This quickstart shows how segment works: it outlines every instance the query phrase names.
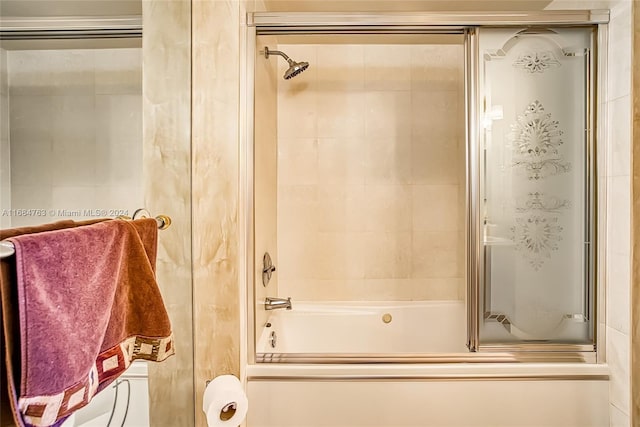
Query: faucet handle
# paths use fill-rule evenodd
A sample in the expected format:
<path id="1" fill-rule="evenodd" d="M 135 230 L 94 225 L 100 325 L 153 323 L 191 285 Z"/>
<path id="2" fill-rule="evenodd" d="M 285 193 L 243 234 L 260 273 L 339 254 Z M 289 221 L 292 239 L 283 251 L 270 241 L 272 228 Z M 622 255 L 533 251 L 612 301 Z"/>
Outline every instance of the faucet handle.
<path id="1" fill-rule="evenodd" d="M 263 257 L 263 263 L 262 278 L 263 286 L 266 287 L 271 279 L 273 273 L 276 269 L 272 262 L 271 258 L 268 252 L 266 252 Z"/>

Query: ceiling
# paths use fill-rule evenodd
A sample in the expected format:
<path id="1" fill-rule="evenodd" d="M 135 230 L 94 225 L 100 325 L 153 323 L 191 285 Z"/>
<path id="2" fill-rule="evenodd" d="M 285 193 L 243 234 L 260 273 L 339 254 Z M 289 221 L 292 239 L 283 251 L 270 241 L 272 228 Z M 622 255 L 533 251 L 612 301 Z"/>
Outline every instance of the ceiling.
<path id="1" fill-rule="evenodd" d="M 64 16 L 107 16 L 142 15 L 142 0 L 0 0 L 0 16 L 9 17 L 41 17 Z"/>

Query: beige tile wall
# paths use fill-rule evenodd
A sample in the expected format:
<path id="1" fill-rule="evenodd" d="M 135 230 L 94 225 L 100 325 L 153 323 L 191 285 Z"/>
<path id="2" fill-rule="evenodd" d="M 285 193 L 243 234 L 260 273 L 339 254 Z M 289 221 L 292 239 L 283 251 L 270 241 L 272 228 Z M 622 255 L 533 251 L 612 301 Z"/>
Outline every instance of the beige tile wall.
<path id="1" fill-rule="evenodd" d="M 255 259 L 254 263 L 256 329 L 256 334 L 260 334 L 268 316 L 263 304 L 267 296 L 278 297 L 278 286 L 279 268 L 277 248 L 277 95 L 277 62 L 274 57 L 267 61 L 261 54 L 256 57 L 255 70 L 254 164 L 255 179 L 254 184 L 254 249 Z M 276 270 L 266 288 L 262 282 L 263 258 L 265 251 L 269 253 Z M 277 39 L 273 36 L 265 36 L 259 38 L 256 51 L 263 51 L 265 46 L 275 48 Z"/>
<path id="2" fill-rule="evenodd" d="M 135 209 L 142 206 L 142 54 L 139 48 L 118 49 L 16 50 L 7 53 L 8 65 L 9 121 L 11 153 L 11 206 L 15 209 L 44 209 L 46 216 L 13 216 L 11 225 L 16 226 L 47 222 L 60 218 L 85 218 L 95 216 L 116 216 L 120 211 L 131 215 Z"/>
<path id="3" fill-rule="evenodd" d="M 194 368 L 194 318 L 192 273 L 191 174 L 191 0 L 142 0 L 144 33 L 142 50 L 143 74 L 143 165 L 144 203 L 152 214 L 163 213 L 169 215 L 173 222 L 170 228 L 160 232 L 157 267 L 157 278 L 171 321 L 174 334 L 176 355 L 159 364 L 149 364 L 149 386 L 150 426 L 191 427 L 195 421 Z"/>
<path id="4" fill-rule="evenodd" d="M 5 49 L 0 49 L 0 210 L 4 211 L 0 217 L 0 228 L 11 228 L 11 216 L 5 211 L 11 209 L 11 164 L 9 138 L 9 102 L 8 81 L 7 58 L 7 53 Z"/>
<path id="5" fill-rule="evenodd" d="M 240 376 L 240 288 L 240 284 L 239 195 L 240 147 L 239 141 L 240 75 L 240 35 L 247 2 L 240 0 L 203 0 L 192 3 L 192 35 L 193 75 L 192 109 L 193 237 L 194 261 L 193 265 L 195 325 L 195 358 L 196 426 L 206 425 L 202 409 L 202 397 L 206 380 L 225 374 Z"/>
<path id="6" fill-rule="evenodd" d="M 464 256 L 463 240 L 464 222 L 464 142 L 463 47 L 458 45 L 290 45 L 278 47 L 296 60 L 311 63 L 309 70 L 289 81 L 278 79 L 278 228 L 279 294 L 301 300 L 411 300 L 463 298 Z M 279 59 L 279 75 L 284 74 L 286 62 Z"/>
<path id="7" fill-rule="evenodd" d="M 241 264 L 239 211 L 241 207 L 239 198 L 240 164 L 239 116 L 240 112 L 240 56 L 242 51 L 241 34 L 244 30 L 243 23 L 247 11 L 265 10 L 261 0 L 203 0 L 191 2 L 192 30 L 192 136 L 193 254 L 194 348 L 195 426 L 205 426 L 206 422 L 202 409 L 202 398 L 206 380 L 225 374 L 241 376 L 241 313 L 240 309 L 241 277 L 239 270 Z"/>

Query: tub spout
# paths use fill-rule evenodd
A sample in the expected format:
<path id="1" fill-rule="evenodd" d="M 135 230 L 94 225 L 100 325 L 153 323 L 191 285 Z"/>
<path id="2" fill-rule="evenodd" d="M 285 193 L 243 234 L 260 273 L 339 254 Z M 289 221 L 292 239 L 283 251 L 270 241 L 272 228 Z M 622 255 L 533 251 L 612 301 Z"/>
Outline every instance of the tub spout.
<path id="1" fill-rule="evenodd" d="M 265 300 L 265 310 L 283 309 L 291 310 L 292 308 L 291 298 L 289 297 L 285 299 L 283 298 L 279 298 L 267 297 Z"/>

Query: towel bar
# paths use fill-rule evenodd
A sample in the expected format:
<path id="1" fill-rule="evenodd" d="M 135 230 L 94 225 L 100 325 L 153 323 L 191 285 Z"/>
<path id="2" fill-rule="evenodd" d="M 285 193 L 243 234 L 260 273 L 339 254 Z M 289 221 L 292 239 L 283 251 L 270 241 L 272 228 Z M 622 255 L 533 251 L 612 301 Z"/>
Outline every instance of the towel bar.
<path id="1" fill-rule="evenodd" d="M 4 241 L 0 241 L 0 259 L 14 255 L 15 251 L 15 248 L 12 242 L 2 240 Z M 168 228 L 171 224 L 171 218 L 166 215 L 159 215 L 155 217 L 159 230 L 164 230 Z M 131 220 L 133 218 L 122 216 L 116 218 L 121 219 Z"/>
<path id="2" fill-rule="evenodd" d="M 10 242 L 6 241 L 0 241 L 0 258 L 4 258 L 12 255 L 16 252 L 15 251 L 14 245 Z"/>

